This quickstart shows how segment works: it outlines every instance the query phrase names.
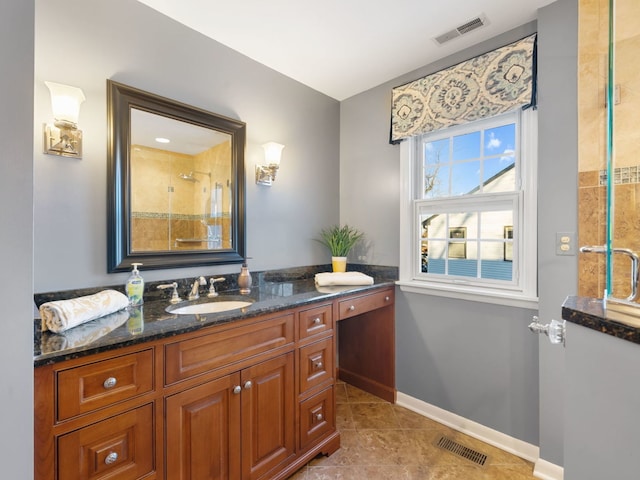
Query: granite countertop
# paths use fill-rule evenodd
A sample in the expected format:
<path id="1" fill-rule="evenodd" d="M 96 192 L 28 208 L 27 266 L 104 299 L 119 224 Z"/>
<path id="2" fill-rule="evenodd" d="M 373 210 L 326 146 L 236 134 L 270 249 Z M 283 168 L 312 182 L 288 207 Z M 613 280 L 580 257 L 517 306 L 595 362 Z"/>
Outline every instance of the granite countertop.
<path id="1" fill-rule="evenodd" d="M 255 303 L 242 309 L 212 314 L 186 315 L 171 314 L 165 311 L 170 304 L 167 298 L 146 300 L 142 307 L 129 308 L 71 329 L 61 334 L 49 332 L 36 332 L 34 339 L 34 363 L 35 367 L 70 359 L 198 330 L 210 326 L 244 319 L 349 295 L 392 286 L 395 284 L 395 280 L 385 276 L 374 276 L 374 285 L 363 286 L 317 287 L 312 278 L 285 280 L 281 278 L 274 282 L 262 281 L 247 295 L 239 296 L 238 290 L 226 290 L 214 299 L 251 299 Z M 202 303 L 213 300 L 204 295 L 198 300 L 190 303 L 200 302 Z"/>
<path id="2" fill-rule="evenodd" d="M 640 327 L 633 325 L 639 320 L 629 318 L 629 322 L 625 321 L 624 317 L 607 310 L 603 300 L 588 297 L 568 296 L 562 306 L 562 318 L 567 321 L 573 323 L 625 340 L 638 344 L 640 344 Z"/>

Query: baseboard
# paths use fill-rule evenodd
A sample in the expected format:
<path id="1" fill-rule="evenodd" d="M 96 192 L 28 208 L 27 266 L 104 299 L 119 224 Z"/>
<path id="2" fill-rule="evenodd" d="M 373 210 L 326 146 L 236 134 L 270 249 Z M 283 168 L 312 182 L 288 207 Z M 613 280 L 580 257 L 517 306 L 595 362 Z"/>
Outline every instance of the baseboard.
<path id="1" fill-rule="evenodd" d="M 470 420 L 458 415 L 402 393 L 397 392 L 397 404 L 456 430 L 535 464 L 534 477 L 546 480 L 563 480 L 563 469 L 539 458 L 539 447 L 515 438 Z"/>
<path id="2" fill-rule="evenodd" d="M 536 477 L 545 480 L 563 480 L 564 474 L 564 468 L 554 464 L 542 459 L 538 459 L 535 463 L 533 475 Z"/>

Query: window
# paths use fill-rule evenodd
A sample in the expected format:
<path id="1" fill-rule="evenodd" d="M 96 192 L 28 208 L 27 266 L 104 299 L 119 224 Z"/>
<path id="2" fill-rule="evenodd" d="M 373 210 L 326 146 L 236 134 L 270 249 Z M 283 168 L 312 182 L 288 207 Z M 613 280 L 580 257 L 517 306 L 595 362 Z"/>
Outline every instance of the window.
<path id="1" fill-rule="evenodd" d="M 519 111 L 414 137 L 403 143 L 401 148 L 403 185 L 402 191 L 400 286 L 409 291 L 465 298 L 473 300 L 536 308 L 536 111 Z"/>

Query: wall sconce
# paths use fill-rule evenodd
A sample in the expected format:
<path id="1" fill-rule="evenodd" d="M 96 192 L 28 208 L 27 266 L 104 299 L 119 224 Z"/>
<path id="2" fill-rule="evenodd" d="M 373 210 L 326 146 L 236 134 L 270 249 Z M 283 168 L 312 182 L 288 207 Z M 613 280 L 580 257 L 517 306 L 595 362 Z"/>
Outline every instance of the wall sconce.
<path id="1" fill-rule="evenodd" d="M 256 165 L 256 184 L 262 185 L 271 186 L 276 176 L 277 170 L 278 170 L 281 158 L 281 153 L 284 145 L 274 142 L 269 142 L 262 145 L 265 152 L 265 165 Z"/>
<path id="2" fill-rule="evenodd" d="M 80 106 L 86 98 L 80 88 L 45 81 L 45 85 L 49 88 L 54 119 L 54 125 L 44 124 L 44 142 L 43 151 L 47 154 L 77 158 L 82 158 L 82 131 L 77 128 Z"/>

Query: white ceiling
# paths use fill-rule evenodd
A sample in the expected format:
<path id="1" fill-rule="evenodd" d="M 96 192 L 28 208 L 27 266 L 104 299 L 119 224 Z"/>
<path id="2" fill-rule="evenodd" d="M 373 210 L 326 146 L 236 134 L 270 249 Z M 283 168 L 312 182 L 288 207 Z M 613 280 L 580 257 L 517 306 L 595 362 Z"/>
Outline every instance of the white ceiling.
<path id="1" fill-rule="evenodd" d="M 137 0 L 160 12 L 267 66 L 331 97 L 342 100 L 535 19 L 539 8 L 555 0 L 325 0 L 313 2 L 304 0 Z M 433 38 L 466 23 L 479 15 L 486 15 L 487 25 L 439 46 Z"/>

